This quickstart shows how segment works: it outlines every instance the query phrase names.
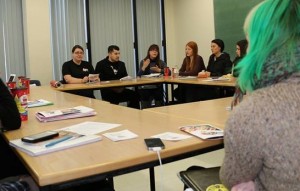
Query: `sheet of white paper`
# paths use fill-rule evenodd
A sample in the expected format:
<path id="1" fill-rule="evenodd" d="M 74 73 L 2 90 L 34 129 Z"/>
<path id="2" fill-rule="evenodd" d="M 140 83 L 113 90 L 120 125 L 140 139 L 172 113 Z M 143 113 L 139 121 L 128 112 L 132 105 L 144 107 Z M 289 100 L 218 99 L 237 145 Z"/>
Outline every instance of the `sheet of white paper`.
<path id="1" fill-rule="evenodd" d="M 138 135 L 134 134 L 134 133 L 128 130 L 122 130 L 122 131 L 107 133 L 106 133 L 102 135 L 112 140 L 113 141 L 118 141 L 132 139 L 138 137 Z"/>
<path id="2" fill-rule="evenodd" d="M 159 138 L 163 140 L 172 141 L 178 141 L 186 139 L 193 137 L 188 135 L 175 133 L 169 132 L 164 132 L 166 133 L 162 133 L 157 135 L 151 136 L 154 138 Z"/>
<path id="3" fill-rule="evenodd" d="M 72 132 L 84 135 L 91 135 L 100 133 L 120 126 L 122 125 L 120 124 L 103 123 L 99 122 L 91 122 L 87 121 L 85 122 L 67 127 L 60 129 L 61 130 L 69 131 Z"/>

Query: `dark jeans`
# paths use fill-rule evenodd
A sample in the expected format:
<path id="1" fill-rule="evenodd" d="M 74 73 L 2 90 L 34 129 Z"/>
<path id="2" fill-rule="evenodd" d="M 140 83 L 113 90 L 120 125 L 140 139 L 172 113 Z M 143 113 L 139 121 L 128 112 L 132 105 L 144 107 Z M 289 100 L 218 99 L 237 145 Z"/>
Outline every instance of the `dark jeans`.
<path id="1" fill-rule="evenodd" d="M 173 93 L 174 93 L 175 98 L 177 99 L 179 103 L 186 103 L 198 101 L 202 101 L 212 99 L 220 98 L 220 88 L 216 87 L 208 86 L 188 85 L 178 85 L 178 88 L 175 89 Z"/>
<path id="2" fill-rule="evenodd" d="M 101 95 L 102 99 L 109 102 L 113 104 L 118 104 L 121 102 L 129 102 L 128 107 L 139 109 L 140 109 L 139 100 L 139 94 L 136 92 L 132 90 L 124 88 L 123 91 L 119 92 L 113 91 L 112 89 L 108 88 L 106 89 L 102 89 L 101 91 Z"/>
<path id="3" fill-rule="evenodd" d="M 163 88 L 162 86 L 158 86 L 155 88 L 150 88 L 148 89 L 147 87 L 143 88 L 141 88 L 138 90 L 141 98 L 142 104 L 142 108 L 148 108 L 152 106 L 151 104 L 154 99 L 155 101 L 155 106 L 159 106 L 163 105 Z"/>

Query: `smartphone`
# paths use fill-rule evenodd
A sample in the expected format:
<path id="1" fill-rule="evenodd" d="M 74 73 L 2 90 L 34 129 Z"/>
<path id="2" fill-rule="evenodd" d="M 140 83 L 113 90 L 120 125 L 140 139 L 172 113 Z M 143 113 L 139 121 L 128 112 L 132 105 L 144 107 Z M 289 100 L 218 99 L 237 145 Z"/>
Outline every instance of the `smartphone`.
<path id="1" fill-rule="evenodd" d="M 44 132 L 28 136 L 23 137 L 21 140 L 24 142 L 31 143 L 35 143 L 51 139 L 59 135 L 59 133 L 55 131 L 46 131 Z"/>
<path id="2" fill-rule="evenodd" d="M 10 74 L 10 78 L 9 76 L 8 82 L 12 82 L 15 81 L 16 75 L 17 74 Z"/>
<path id="3" fill-rule="evenodd" d="M 164 149 L 165 147 L 165 146 L 161 139 L 159 138 L 146 138 L 148 139 L 144 139 L 146 145 L 148 150 L 152 151 L 155 149 L 153 148 L 157 148 Z"/>

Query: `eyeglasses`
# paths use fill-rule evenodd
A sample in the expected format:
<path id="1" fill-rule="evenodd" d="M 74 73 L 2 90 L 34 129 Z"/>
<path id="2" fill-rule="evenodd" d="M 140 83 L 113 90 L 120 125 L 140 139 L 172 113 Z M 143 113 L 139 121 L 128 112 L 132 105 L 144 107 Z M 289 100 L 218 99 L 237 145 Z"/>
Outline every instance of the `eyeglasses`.
<path id="1" fill-rule="evenodd" d="M 83 52 L 74 52 L 74 54 L 79 54 L 83 55 L 85 53 Z"/>

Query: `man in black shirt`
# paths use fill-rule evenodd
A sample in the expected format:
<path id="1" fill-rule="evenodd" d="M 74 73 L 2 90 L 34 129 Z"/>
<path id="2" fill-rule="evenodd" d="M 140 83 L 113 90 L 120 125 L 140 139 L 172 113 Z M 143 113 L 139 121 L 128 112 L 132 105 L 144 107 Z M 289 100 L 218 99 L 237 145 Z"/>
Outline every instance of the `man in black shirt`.
<path id="1" fill-rule="evenodd" d="M 98 62 L 95 69 L 96 73 L 99 73 L 100 80 L 102 81 L 113 80 L 118 80 L 126 76 L 128 76 L 127 71 L 125 65 L 125 63 L 119 60 L 120 56 L 120 51 L 119 47 L 115 45 L 112 45 L 108 47 L 108 56 L 104 59 Z M 111 103 L 115 104 L 119 104 L 120 102 L 129 101 L 128 107 L 139 109 L 140 108 L 139 103 L 139 96 L 135 91 L 122 87 L 118 87 L 116 88 L 106 88 L 101 90 L 101 95 L 103 100 L 108 101 Z"/>

